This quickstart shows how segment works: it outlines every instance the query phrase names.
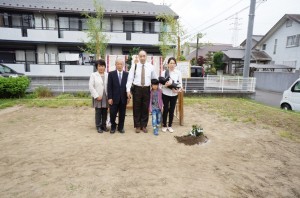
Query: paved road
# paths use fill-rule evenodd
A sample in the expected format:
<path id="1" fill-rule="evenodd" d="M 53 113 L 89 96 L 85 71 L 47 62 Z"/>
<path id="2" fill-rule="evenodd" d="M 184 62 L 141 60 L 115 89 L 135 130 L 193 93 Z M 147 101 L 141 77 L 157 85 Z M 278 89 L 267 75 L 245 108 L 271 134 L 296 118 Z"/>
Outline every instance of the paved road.
<path id="1" fill-rule="evenodd" d="M 282 94 L 284 93 L 273 92 L 262 90 L 256 90 L 256 93 L 254 97 L 253 95 L 253 99 L 258 102 L 265 104 L 269 106 L 278 107 L 279 109 L 280 105 L 280 102 L 282 98 Z"/>

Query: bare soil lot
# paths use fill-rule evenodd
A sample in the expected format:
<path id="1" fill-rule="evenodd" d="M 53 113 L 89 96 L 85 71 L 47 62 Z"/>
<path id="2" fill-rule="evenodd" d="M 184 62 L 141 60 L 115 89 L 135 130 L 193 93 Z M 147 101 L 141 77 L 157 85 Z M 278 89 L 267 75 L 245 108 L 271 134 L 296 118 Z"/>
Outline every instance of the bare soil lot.
<path id="1" fill-rule="evenodd" d="M 185 106 L 185 125 L 180 127 L 177 120 L 174 125 L 175 134 L 160 132 L 159 136 L 154 136 L 151 132 L 136 134 L 133 128 L 132 112 L 128 110 L 126 119 L 125 134 L 97 134 L 94 125 L 94 109 L 87 107 L 69 107 L 49 108 L 27 107 L 23 106 L 0 110 L 0 197 L 300 197 L 300 142 L 280 137 L 276 130 L 276 126 L 272 127 L 266 126 L 262 123 L 240 122 L 222 116 L 217 112 L 204 107 L 200 104 L 190 104 Z M 187 134 L 193 124 L 200 124 L 204 129 L 204 133 L 209 137 L 209 142 L 203 145 L 187 146 L 177 143 L 174 136 Z"/>

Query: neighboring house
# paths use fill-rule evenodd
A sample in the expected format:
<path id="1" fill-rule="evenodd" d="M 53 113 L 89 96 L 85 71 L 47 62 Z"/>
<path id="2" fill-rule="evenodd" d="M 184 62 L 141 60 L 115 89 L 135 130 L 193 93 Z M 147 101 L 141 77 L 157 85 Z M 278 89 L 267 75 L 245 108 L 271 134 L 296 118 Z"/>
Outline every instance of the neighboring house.
<path id="1" fill-rule="evenodd" d="M 87 20 L 81 15 L 85 12 L 95 13 L 93 0 L 52 1 L 40 0 L 0 0 L 0 62 L 25 65 L 25 72 L 30 71 L 31 66 L 48 65 L 58 65 L 62 63 L 67 65 L 86 64 L 93 61 L 93 56 L 89 54 L 83 53 L 79 47 L 83 47 L 83 41 L 87 39 Z M 158 46 L 161 27 L 161 23 L 155 18 L 161 14 L 169 14 L 174 16 L 174 18 L 178 18 L 177 14 L 167 6 L 163 5 L 156 5 L 152 3 L 137 1 L 119 1 L 103 0 L 104 15 L 103 28 L 109 39 L 106 55 L 126 55 L 134 47 L 139 47 L 146 50 L 150 55 L 159 55 L 160 53 Z"/>
<path id="2" fill-rule="evenodd" d="M 239 48 L 241 49 L 235 48 L 237 49 L 224 50 L 222 51 L 224 54 L 223 60 L 226 65 L 225 73 L 232 74 L 241 74 L 243 73 L 244 59 L 245 53 L 245 49 Z M 250 61 L 251 63 L 262 64 L 266 64 L 270 62 L 271 61 L 271 57 L 263 51 L 252 50 L 251 53 L 251 57 Z"/>
<path id="3" fill-rule="evenodd" d="M 231 44 L 227 44 L 210 43 L 206 44 L 202 44 L 199 46 L 202 46 L 198 48 L 198 57 L 201 56 L 205 57 L 207 53 L 212 53 L 220 51 L 229 49 L 233 49 L 232 45 Z M 186 56 L 185 54 L 187 60 L 191 60 L 196 57 L 196 48 L 197 44 L 195 43 L 191 43 L 187 45 L 185 50 L 186 54 Z"/>
<path id="4" fill-rule="evenodd" d="M 264 35 L 253 35 L 252 38 L 252 44 L 251 48 L 252 50 L 254 46 L 262 39 Z M 246 39 L 239 45 L 243 48 L 246 48 L 246 43 L 247 39 Z"/>
<path id="5" fill-rule="evenodd" d="M 300 14 L 285 14 L 267 33 L 254 47 L 254 48 L 267 53 L 272 59 L 272 64 L 277 65 L 283 65 L 288 66 L 292 68 L 300 69 Z"/>

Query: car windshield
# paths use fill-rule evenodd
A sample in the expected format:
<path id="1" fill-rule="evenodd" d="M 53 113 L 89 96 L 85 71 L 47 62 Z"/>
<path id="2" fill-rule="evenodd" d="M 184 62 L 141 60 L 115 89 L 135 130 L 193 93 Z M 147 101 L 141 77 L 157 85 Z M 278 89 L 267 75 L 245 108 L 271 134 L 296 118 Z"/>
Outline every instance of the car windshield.
<path id="1" fill-rule="evenodd" d="M 9 68 L 5 66 L 1 65 L 0 66 L 0 73 L 12 73 L 12 70 Z"/>

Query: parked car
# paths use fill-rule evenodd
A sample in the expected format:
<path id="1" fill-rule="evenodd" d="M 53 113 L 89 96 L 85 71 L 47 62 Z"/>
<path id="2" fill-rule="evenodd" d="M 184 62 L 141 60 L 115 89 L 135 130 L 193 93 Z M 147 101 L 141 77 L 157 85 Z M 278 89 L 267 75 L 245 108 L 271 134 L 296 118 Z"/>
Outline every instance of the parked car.
<path id="1" fill-rule="evenodd" d="M 203 66 L 191 66 L 191 77 L 204 77 L 205 75 L 205 71 Z"/>
<path id="2" fill-rule="evenodd" d="M 290 88 L 285 91 L 284 91 L 282 99 L 280 103 L 280 105 L 282 109 L 291 110 L 300 111 L 300 78 L 299 78 L 292 84 Z"/>
<path id="3" fill-rule="evenodd" d="M 7 66 L 3 64 L 0 64 L 0 77 L 16 77 L 25 75 L 23 73 L 19 73 Z"/>

